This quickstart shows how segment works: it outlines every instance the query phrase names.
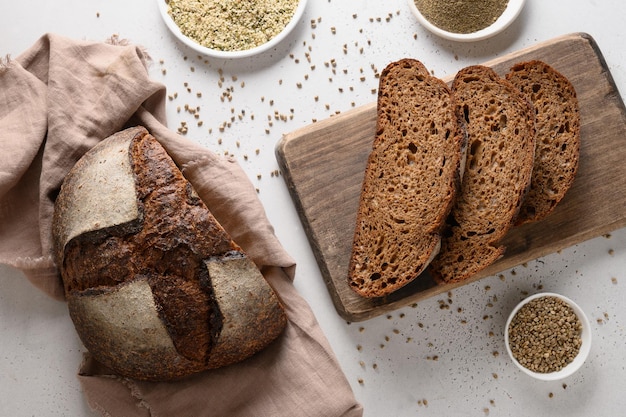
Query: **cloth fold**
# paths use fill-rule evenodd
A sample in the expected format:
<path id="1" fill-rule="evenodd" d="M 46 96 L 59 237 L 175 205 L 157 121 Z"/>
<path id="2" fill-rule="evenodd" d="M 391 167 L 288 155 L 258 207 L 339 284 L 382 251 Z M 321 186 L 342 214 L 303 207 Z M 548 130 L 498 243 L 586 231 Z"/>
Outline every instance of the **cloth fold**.
<path id="1" fill-rule="evenodd" d="M 160 383 L 135 381 L 117 376 L 86 354 L 78 377 L 89 404 L 103 416 L 117 417 L 216 416 L 279 416 L 359 417 L 363 411 L 354 394 L 309 306 L 293 286 L 295 263 L 279 242 L 251 183 L 241 168 L 234 160 L 219 155 L 167 129 L 165 114 L 166 91 L 164 86 L 150 79 L 146 67 L 149 57 L 143 49 L 115 39 L 111 42 L 78 41 L 47 33 L 17 58 L 0 63 L 0 231 L 0 262 L 18 268 L 38 288 L 58 300 L 64 299 L 62 282 L 52 258 L 51 222 L 55 198 L 65 175 L 83 154 L 101 140 L 126 127 L 142 124 L 160 141 L 217 219 L 254 261 L 285 304 L 289 321 L 285 332 L 268 348 L 244 362 L 195 375 L 176 382 Z"/>

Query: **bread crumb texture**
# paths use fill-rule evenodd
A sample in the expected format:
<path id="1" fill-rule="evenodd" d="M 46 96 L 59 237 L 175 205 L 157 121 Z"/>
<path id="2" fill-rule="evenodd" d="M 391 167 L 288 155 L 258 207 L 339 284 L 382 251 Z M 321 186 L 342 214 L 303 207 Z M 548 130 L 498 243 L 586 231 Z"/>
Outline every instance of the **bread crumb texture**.
<path id="1" fill-rule="evenodd" d="M 580 141 L 580 111 L 575 89 L 568 79 L 546 63 L 539 61 L 531 61 L 515 64 L 505 78 L 518 88 L 533 104 L 536 115 L 535 125 L 537 133 L 535 160 L 530 189 L 521 208 L 517 224 L 527 223 L 543 219 L 554 210 L 571 186 L 578 170 Z"/>
<path id="2" fill-rule="evenodd" d="M 460 179 L 460 169 L 464 137 L 459 120 L 460 115 L 447 86 L 440 80 L 432 76 L 420 61 L 405 59 L 389 64 L 381 74 L 378 99 L 378 118 L 376 135 L 369 158 L 362 187 L 350 267 L 349 285 L 358 293 L 367 297 L 384 296 L 413 280 L 423 271 L 440 246 L 440 232 L 453 201 Z"/>
<path id="3" fill-rule="evenodd" d="M 447 222 L 447 228 L 441 251 L 431 264 L 431 270 L 437 282 L 457 282 L 477 273 L 501 257 L 506 249 L 498 244 L 511 227 L 518 213 L 530 183 L 533 166 L 535 144 L 534 113 L 531 105 L 517 89 L 496 74 L 492 69 L 482 66 L 472 66 L 460 70 L 454 79 L 452 89 L 461 106 L 468 133 L 467 159 L 461 189 Z"/>

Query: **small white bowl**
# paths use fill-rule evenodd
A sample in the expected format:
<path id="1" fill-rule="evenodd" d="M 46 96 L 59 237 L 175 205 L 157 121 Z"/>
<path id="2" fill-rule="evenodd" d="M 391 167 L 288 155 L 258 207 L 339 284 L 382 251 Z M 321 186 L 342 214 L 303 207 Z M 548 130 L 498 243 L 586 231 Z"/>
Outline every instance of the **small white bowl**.
<path id="1" fill-rule="evenodd" d="M 589 355 L 591 344 L 591 331 L 589 322 L 583 310 L 574 302 L 568 298 L 558 294 L 546 292 L 547 293 L 539 293 L 528 297 L 519 303 L 512 311 L 506 323 L 505 332 L 505 346 L 510 357 L 516 366 L 525 373 L 539 380 L 550 381 L 558 380 L 569 376 L 578 370 L 583 364 Z M 577 316 L 580 321 L 582 326 L 582 330 L 581 334 L 582 344 L 578 353 L 574 360 L 559 371 L 548 373 L 538 373 L 530 370 L 519 363 L 514 357 L 509 344 L 509 326 L 512 320 L 517 313 L 524 305 L 533 300 L 544 296 L 552 296 L 560 299 L 569 305 Z"/>
<path id="2" fill-rule="evenodd" d="M 192 39 L 184 35 L 178 26 L 168 13 L 168 7 L 167 0 L 157 0 L 160 13 L 166 25 L 173 34 L 184 44 L 198 52 L 207 56 L 218 58 L 241 58 L 248 57 L 262 53 L 278 45 L 298 24 L 306 8 L 307 0 L 299 0 L 297 7 L 290 21 L 280 33 L 266 43 L 250 49 L 234 51 L 225 51 L 208 48 L 201 45 Z"/>
<path id="3" fill-rule="evenodd" d="M 434 25 L 423 16 L 417 7 L 414 0 L 408 0 L 409 6 L 411 10 L 419 22 L 428 30 L 436 35 L 446 39 L 463 42 L 479 41 L 493 36 L 499 33 L 508 27 L 519 15 L 525 3 L 525 0 L 509 0 L 505 10 L 494 23 L 487 27 L 478 31 L 471 33 L 455 33 L 444 30 Z"/>

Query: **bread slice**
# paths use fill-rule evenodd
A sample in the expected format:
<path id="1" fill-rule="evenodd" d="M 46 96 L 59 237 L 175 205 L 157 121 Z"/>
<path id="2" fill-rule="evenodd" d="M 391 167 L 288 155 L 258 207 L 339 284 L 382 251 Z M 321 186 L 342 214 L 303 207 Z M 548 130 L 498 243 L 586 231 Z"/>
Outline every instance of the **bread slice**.
<path id="1" fill-rule="evenodd" d="M 467 159 L 461 189 L 447 221 L 447 228 L 440 252 L 431 264 L 429 269 L 436 281 L 443 283 L 459 282 L 475 274 L 501 257 L 505 249 L 499 243 L 513 224 L 528 188 L 532 172 L 535 145 L 534 112 L 530 103 L 515 87 L 500 77 L 490 68 L 483 66 L 470 66 L 458 72 L 452 84 L 452 90 L 461 107 L 467 127 L 468 137 Z"/>
<path id="2" fill-rule="evenodd" d="M 535 109 L 537 137 L 534 167 L 530 190 L 521 208 L 517 224 L 529 223 L 543 219 L 554 210 L 571 186 L 578 170 L 580 141 L 580 118 L 578 101 L 575 89 L 566 77 L 544 62 L 535 60 L 514 65 L 505 78 L 519 89 L 533 104 Z"/>
<path id="3" fill-rule="evenodd" d="M 377 106 L 377 130 L 367 165 L 361 192 L 349 269 L 349 286 L 363 297 L 379 297 L 387 295 L 412 281 L 421 274 L 440 247 L 440 233 L 459 186 L 465 136 L 461 121 L 461 115 L 447 85 L 430 74 L 421 62 L 411 59 L 404 59 L 388 65 L 381 73 Z"/>

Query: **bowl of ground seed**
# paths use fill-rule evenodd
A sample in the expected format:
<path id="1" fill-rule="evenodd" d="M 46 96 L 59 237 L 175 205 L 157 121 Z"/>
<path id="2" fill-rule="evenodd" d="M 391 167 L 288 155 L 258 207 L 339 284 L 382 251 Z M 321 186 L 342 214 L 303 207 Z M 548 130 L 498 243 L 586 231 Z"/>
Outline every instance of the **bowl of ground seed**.
<path id="1" fill-rule="evenodd" d="M 252 56 L 269 50 L 282 41 L 297 25 L 303 15 L 307 0 L 157 0 L 160 12 L 166 25 L 181 42 L 198 52 L 211 57 L 222 58 L 240 58 Z"/>
<path id="2" fill-rule="evenodd" d="M 506 348 L 513 362 L 525 373 L 535 378 L 548 381 L 561 379 L 571 375 L 581 367 L 589 354 L 591 342 L 590 325 L 584 312 L 577 304 L 568 298 L 554 293 L 539 293 L 526 298 L 515 307 L 508 318 L 505 329 L 505 342 Z"/>
<path id="3" fill-rule="evenodd" d="M 429 31 L 443 38 L 460 42 L 479 41 L 493 36 L 503 31 L 518 17 L 526 0 L 408 0 L 409 6 L 418 21 Z"/>

